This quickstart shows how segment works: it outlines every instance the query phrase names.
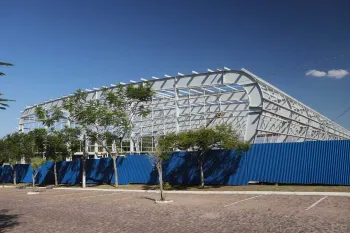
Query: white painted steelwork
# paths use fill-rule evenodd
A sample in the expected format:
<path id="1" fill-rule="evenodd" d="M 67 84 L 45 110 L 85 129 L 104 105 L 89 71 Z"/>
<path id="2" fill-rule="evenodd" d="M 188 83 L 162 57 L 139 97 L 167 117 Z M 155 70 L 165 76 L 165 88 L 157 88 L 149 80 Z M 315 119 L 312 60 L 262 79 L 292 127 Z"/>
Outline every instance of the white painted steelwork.
<path id="1" fill-rule="evenodd" d="M 187 75 L 180 73 L 176 76 L 167 76 L 163 78 L 153 77 L 149 80 L 142 78 L 140 82 L 132 81 L 128 84 L 120 83 L 124 85 L 137 85 L 144 82 L 149 82 L 156 93 L 150 102 L 145 104 L 151 109 L 151 113 L 146 117 L 135 117 L 132 121 L 134 127 L 131 136 L 130 145 L 130 151 L 150 151 L 154 149 L 154 142 L 160 136 L 171 132 L 175 132 L 202 127 L 211 127 L 220 123 L 227 123 L 232 125 L 242 137 L 242 139 L 256 143 L 283 142 L 299 142 L 311 140 L 335 140 L 350 139 L 349 131 L 293 98 L 272 85 L 246 70 L 233 70 L 226 67 L 214 71 L 210 69 L 204 73 L 193 72 Z M 36 106 L 41 106 L 47 110 L 55 106 L 60 106 L 66 96 L 55 100 L 50 100 L 40 104 L 26 107 L 21 116 L 19 124 L 19 130 L 25 132 L 43 126 L 37 120 L 34 113 Z M 103 98 L 103 89 L 93 88 L 93 90 L 87 90 L 89 99 L 98 98 Z M 75 125 L 67 123 L 67 119 L 62 119 L 54 125 L 59 129 L 66 125 Z M 151 149 L 141 146 L 144 138 L 150 139 Z M 117 85 L 111 84 L 109 89 L 114 89 Z"/>

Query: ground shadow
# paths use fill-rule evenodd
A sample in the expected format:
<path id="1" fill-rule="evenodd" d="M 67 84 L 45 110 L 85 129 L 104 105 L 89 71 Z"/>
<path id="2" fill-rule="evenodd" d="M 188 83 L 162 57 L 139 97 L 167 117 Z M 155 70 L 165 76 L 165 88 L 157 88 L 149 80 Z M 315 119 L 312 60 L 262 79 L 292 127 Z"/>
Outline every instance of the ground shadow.
<path id="1" fill-rule="evenodd" d="M 143 196 L 139 198 L 149 200 L 153 201 L 157 201 L 156 200 L 155 198 L 145 197 L 147 196 Z"/>
<path id="2" fill-rule="evenodd" d="M 11 214 L 10 215 L 9 210 L 5 209 L 1 209 L 3 210 L 0 210 L 0 232 L 5 232 L 5 230 L 10 229 L 18 225 L 19 225 L 18 218 L 19 215 L 15 214 Z"/>

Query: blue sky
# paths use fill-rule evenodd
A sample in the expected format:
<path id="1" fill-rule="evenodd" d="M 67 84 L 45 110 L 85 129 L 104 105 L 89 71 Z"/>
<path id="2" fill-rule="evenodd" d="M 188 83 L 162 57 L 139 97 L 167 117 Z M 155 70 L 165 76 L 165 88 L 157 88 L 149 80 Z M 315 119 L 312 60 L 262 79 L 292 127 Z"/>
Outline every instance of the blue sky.
<path id="1" fill-rule="evenodd" d="M 0 61 L 15 63 L 14 67 L 0 69 L 8 75 L 0 78 L 0 90 L 7 98 L 16 99 L 8 110 L 0 112 L 0 136 L 14 131 L 17 126 L 21 111 L 25 106 L 69 94 L 80 88 L 92 88 L 119 82 L 155 76 L 161 77 L 165 74 L 189 73 L 193 70 L 201 72 L 209 68 L 213 69 L 226 66 L 232 69 L 246 68 L 297 99 L 333 120 L 350 106 L 350 75 L 338 79 L 327 72 L 332 69 L 350 71 L 350 55 L 328 60 L 323 58 L 350 53 L 350 22 L 350 1 L 207 1 L 127 1 L 64 1 L 2 1 L 1 6 L 1 28 Z M 346 128 L 350 129 L 350 112 L 336 121 Z M 312 63 L 306 67 L 294 70 L 289 69 L 295 66 Z M 310 75 L 304 75 L 310 70 L 316 70 Z"/>

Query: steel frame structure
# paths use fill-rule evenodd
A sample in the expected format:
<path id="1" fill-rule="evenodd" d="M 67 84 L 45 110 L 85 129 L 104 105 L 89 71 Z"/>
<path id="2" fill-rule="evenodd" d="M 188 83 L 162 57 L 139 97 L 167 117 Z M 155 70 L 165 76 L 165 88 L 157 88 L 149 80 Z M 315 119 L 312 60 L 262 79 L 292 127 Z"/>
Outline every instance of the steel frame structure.
<path id="1" fill-rule="evenodd" d="M 192 74 L 186 75 L 180 73 L 176 76 L 165 76 L 165 78 L 158 78 L 154 77 L 150 80 L 142 79 L 140 83 L 132 80 L 128 84 L 120 83 L 126 85 L 137 85 L 143 82 L 150 82 L 152 87 L 156 94 L 147 105 L 152 111 L 147 117 L 136 117 L 132 120 L 133 126 L 130 143 L 130 152 L 152 151 L 154 147 L 154 142 L 160 136 L 172 132 L 179 132 L 185 130 L 198 128 L 203 126 L 210 127 L 220 123 L 229 123 L 237 130 L 242 139 L 255 143 L 284 142 L 300 142 L 312 140 L 335 140 L 350 139 L 350 132 L 344 128 L 312 109 L 303 104 L 245 69 L 237 70 L 231 70 L 225 67 L 224 69 L 208 70 L 208 72 L 200 73 L 193 71 Z M 31 106 L 27 106 L 22 113 L 19 123 L 19 131 L 27 132 L 42 125 L 37 121 L 34 111 L 36 106 L 41 106 L 47 110 L 55 106 L 59 106 L 68 95 L 64 97 Z M 87 98 L 103 98 L 103 89 L 95 88 L 91 90 L 86 90 L 89 94 Z M 142 138 L 152 138 L 152 149 L 142 148 Z M 74 126 L 74 123 L 68 122 L 64 118 L 54 125 L 58 128 L 66 124 Z M 113 89 L 116 85 L 111 84 L 109 89 Z"/>

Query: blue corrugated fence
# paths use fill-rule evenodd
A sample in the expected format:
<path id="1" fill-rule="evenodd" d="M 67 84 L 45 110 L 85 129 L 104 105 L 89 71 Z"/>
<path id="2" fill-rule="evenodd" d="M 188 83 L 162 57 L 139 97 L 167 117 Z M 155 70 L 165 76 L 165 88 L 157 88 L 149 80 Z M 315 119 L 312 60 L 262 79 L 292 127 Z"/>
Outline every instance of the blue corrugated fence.
<path id="1" fill-rule="evenodd" d="M 344 141 L 317 141 L 298 143 L 277 143 L 252 145 L 250 150 L 242 155 L 238 155 L 233 151 L 211 151 L 204 165 L 205 183 L 215 185 L 247 185 L 249 181 L 254 181 L 276 183 L 303 184 L 350 185 L 350 140 Z M 156 157 L 147 155 L 129 155 L 125 158 L 121 157 L 117 160 L 119 184 L 137 183 L 142 184 L 158 184 L 158 176 L 155 166 Z M 200 179 L 197 159 L 186 152 L 175 152 L 163 165 L 164 182 L 187 185 L 194 184 L 199 184 Z M 87 173 L 87 184 L 114 183 L 113 163 L 111 158 L 86 161 Z M 82 164 L 80 160 L 76 162 L 57 162 L 58 183 L 73 185 L 81 183 Z M 53 162 L 47 162 L 40 169 L 36 180 L 37 184 L 54 184 Z M 32 166 L 27 165 L 15 165 L 17 176 L 17 182 L 31 183 Z M 6 165 L 0 167 L 0 183 L 11 183 L 13 179 L 11 166 Z"/>

